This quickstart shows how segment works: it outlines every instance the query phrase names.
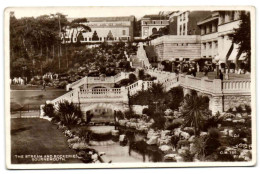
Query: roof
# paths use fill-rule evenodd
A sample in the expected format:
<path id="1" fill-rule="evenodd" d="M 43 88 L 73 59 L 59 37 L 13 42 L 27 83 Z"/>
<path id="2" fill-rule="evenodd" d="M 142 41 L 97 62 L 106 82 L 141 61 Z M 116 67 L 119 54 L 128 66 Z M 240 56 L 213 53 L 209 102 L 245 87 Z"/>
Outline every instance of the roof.
<path id="1" fill-rule="evenodd" d="M 145 18 L 149 18 L 151 20 L 168 20 L 168 17 L 163 15 L 153 14 L 151 15 L 146 15 L 142 17 L 142 19 Z"/>
<path id="2" fill-rule="evenodd" d="M 220 17 L 219 16 L 218 12 L 212 12 L 211 14 L 202 20 L 197 23 L 197 25 L 201 25 L 211 21 L 216 20 Z"/>
<path id="3" fill-rule="evenodd" d="M 86 17 L 89 23 L 90 22 L 108 22 L 123 21 L 134 21 L 134 18 L 136 17 L 132 16 L 121 16 L 117 17 Z M 72 21 L 73 20 L 77 18 L 68 18 L 68 21 Z"/>

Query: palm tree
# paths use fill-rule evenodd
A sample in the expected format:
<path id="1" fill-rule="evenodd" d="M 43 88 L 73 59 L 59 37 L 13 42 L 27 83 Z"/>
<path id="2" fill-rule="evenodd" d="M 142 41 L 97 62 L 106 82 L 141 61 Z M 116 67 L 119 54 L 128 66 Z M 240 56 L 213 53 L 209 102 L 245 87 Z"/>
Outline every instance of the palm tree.
<path id="1" fill-rule="evenodd" d="M 208 111 L 208 98 L 200 96 L 197 96 L 196 92 L 194 95 L 194 93 L 191 95 L 186 95 L 184 99 L 183 104 L 181 107 L 181 113 L 182 113 L 181 117 L 184 118 L 184 126 L 189 126 L 194 127 L 195 135 L 196 136 L 198 136 L 205 120 L 206 120 Z"/>

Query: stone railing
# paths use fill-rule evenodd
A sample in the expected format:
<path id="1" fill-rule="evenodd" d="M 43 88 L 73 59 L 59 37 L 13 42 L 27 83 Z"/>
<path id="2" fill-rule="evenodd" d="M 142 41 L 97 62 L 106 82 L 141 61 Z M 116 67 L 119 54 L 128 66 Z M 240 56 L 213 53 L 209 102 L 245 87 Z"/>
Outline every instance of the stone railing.
<path id="1" fill-rule="evenodd" d="M 84 84 L 91 84 L 108 83 L 117 83 L 119 81 L 129 77 L 129 73 L 125 72 L 122 72 L 115 75 L 116 76 L 106 77 L 87 77 L 87 76 L 70 84 L 69 83 L 66 87 L 66 90 L 68 91 L 71 89 L 69 88 L 74 89 Z"/>
<path id="2" fill-rule="evenodd" d="M 74 96 L 78 94 L 77 93 L 76 91 L 78 90 L 73 90 L 69 92 L 51 101 L 51 102 L 54 106 L 58 106 L 59 103 L 67 101 L 69 102 L 73 102 L 73 99 L 78 96 Z"/>
<path id="3" fill-rule="evenodd" d="M 123 98 L 124 92 L 121 88 L 95 88 L 93 89 L 81 90 L 79 94 L 79 98 Z"/>
<path id="4" fill-rule="evenodd" d="M 181 74 L 182 75 L 179 75 L 179 84 L 185 88 L 192 89 L 201 92 L 214 95 L 221 94 L 225 95 L 226 94 L 249 94 L 250 96 L 251 88 L 251 80 L 244 80 L 246 79 L 238 80 L 225 80 L 221 81 L 220 79 L 207 79 L 207 77 L 199 78 L 187 75 L 185 75 Z"/>
<path id="5" fill-rule="evenodd" d="M 244 79 L 242 80 L 224 80 L 223 83 L 223 92 L 224 94 L 233 93 L 239 93 L 244 94 L 249 93 L 250 95 L 251 91 L 251 80 L 249 79 Z"/>

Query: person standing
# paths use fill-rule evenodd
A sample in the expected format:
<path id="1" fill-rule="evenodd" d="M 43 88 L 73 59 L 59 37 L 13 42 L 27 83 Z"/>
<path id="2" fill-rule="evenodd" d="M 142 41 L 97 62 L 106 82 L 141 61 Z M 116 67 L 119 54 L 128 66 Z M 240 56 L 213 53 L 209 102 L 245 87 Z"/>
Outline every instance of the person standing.
<path id="1" fill-rule="evenodd" d="M 221 70 L 220 72 L 219 77 L 222 81 L 223 79 L 223 74 Z"/>

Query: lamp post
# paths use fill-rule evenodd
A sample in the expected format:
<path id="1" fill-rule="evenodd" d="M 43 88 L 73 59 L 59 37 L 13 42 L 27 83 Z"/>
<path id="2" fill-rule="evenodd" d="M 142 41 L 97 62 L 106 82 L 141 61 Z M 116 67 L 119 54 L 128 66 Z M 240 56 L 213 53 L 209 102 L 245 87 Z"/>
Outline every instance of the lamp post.
<path id="1" fill-rule="evenodd" d="M 216 63 L 216 70 L 217 76 L 216 74 L 216 79 L 219 79 L 219 58 L 220 60 L 219 55 L 216 55 L 214 58 L 214 59 Z"/>
<path id="2" fill-rule="evenodd" d="M 180 73 L 182 73 L 183 69 L 183 59 L 184 61 L 183 57 L 181 57 L 179 58 L 180 62 Z"/>

